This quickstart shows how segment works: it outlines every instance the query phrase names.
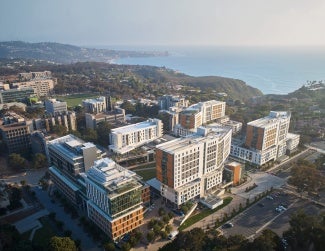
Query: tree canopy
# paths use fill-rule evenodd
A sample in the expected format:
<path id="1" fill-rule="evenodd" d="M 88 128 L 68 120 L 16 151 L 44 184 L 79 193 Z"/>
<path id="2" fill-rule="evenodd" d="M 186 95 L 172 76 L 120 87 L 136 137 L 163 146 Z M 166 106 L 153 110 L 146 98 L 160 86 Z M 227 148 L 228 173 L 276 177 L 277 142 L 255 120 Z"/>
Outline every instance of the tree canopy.
<path id="1" fill-rule="evenodd" d="M 50 251 L 77 251 L 77 249 L 75 243 L 71 238 L 67 237 L 59 237 L 55 236 L 50 239 L 49 248 Z"/>

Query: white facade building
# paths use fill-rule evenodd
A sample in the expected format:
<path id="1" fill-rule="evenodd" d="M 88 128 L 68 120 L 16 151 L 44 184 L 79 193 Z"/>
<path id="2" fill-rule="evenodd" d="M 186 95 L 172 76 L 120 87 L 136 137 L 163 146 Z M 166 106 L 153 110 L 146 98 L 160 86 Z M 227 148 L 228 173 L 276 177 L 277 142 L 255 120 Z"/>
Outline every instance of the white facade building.
<path id="1" fill-rule="evenodd" d="M 66 113 L 67 111 L 67 102 L 59 101 L 55 99 L 49 99 L 44 101 L 46 111 L 51 114 L 53 115 L 62 113 Z"/>
<path id="2" fill-rule="evenodd" d="M 124 154 L 140 146 L 153 141 L 163 136 L 163 124 L 161 120 L 157 119 L 149 119 L 149 120 L 142 122 L 114 129 L 112 129 L 110 135 L 110 139 L 111 145 L 109 145 L 109 149 L 115 153 Z"/>
<path id="3" fill-rule="evenodd" d="M 102 96 L 97 98 L 91 99 L 86 99 L 82 101 L 82 104 L 84 108 L 86 113 L 92 113 L 96 114 L 99 113 L 106 111 L 107 107 L 107 102 L 106 97 Z"/>
<path id="4" fill-rule="evenodd" d="M 282 111 L 271 111 L 269 115 L 263 118 L 247 123 L 246 138 L 245 143 L 233 140 L 231 148 L 231 156 L 253 163 L 257 165 L 263 165 L 269 161 L 278 159 L 286 154 L 287 146 L 287 137 L 290 124 L 290 119 L 291 115 L 290 112 Z M 299 144 L 299 138 L 298 141 Z"/>
<path id="5" fill-rule="evenodd" d="M 287 136 L 286 147 L 288 151 L 291 151 L 297 148 L 299 144 L 300 140 L 300 135 L 291 133 L 288 133 Z"/>

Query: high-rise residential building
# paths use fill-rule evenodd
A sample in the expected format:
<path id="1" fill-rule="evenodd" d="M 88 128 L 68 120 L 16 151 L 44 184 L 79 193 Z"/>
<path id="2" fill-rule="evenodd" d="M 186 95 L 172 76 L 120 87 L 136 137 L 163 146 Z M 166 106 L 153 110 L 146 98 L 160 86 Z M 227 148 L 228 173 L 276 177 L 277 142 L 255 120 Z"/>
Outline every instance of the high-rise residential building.
<path id="1" fill-rule="evenodd" d="M 110 137 L 110 141 L 111 145 L 108 146 L 110 150 L 116 153 L 123 154 L 127 153 L 136 148 L 153 141 L 163 136 L 163 125 L 161 120 L 157 119 L 149 119 L 149 120 L 142 122 L 130 125 L 117 128 L 111 130 Z"/>
<path id="2" fill-rule="evenodd" d="M 240 159 L 251 162 L 258 165 L 262 165 L 271 160 L 275 160 L 286 154 L 287 145 L 287 137 L 290 123 L 290 119 L 291 115 L 290 112 L 282 111 L 271 111 L 269 115 L 265 117 L 248 123 L 246 131 L 246 139 L 243 145 L 241 141 L 233 141 L 231 149 L 231 155 Z"/>
<path id="3" fill-rule="evenodd" d="M 55 99 L 48 99 L 44 101 L 46 112 L 50 114 L 54 115 L 62 113 L 66 113 L 67 111 L 67 102 L 61 101 L 59 101 Z"/>
<path id="4" fill-rule="evenodd" d="M 16 153 L 23 154 L 28 153 L 31 149 L 31 134 L 33 131 L 33 126 L 32 121 L 27 120 L 21 116 L 13 112 L 9 112 L 4 115 L 2 119 L 0 119 L 0 129 L 4 143 L 5 143 L 8 149 L 9 154 L 12 153 Z"/>
<path id="5" fill-rule="evenodd" d="M 197 128 L 202 125 L 207 124 L 211 122 L 221 118 L 225 116 L 225 109 L 226 105 L 225 102 L 218 101 L 214 100 L 204 102 L 200 102 L 196 104 L 190 106 L 179 113 L 179 125 L 174 126 L 174 134 L 178 136 L 186 136 L 190 134 L 195 133 Z"/>
<path id="6" fill-rule="evenodd" d="M 107 110 L 107 106 L 108 104 L 106 98 L 107 97 L 102 96 L 100 97 L 99 97 L 91 99 L 86 99 L 82 101 L 82 104 L 84 108 L 86 113 L 93 113 L 95 114 L 103 112 Z"/>
<path id="7" fill-rule="evenodd" d="M 61 192 L 70 199 L 70 201 L 77 205 L 79 204 L 85 208 L 85 204 L 86 202 L 80 194 L 80 182 L 77 182 L 79 174 L 87 171 L 93 165 L 94 161 L 103 158 L 106 154 L 105 152 L 97 148 L 93 143 L 85 142 L 71 134 L 48 142 L 47 146 L 50 159 L 49 161 L 51 166 L 49 169 L 52 180 Z"/>
<path id="8" fill-rule="evenodd" d="M 25 102 L 29 99 L 28 98 L 34 95 L 34 91 L 33 88 L 29 87 L 28 88 L 14 89 L 0 91 L 0 103 L 20 102 Z"/>
<path id="9" fill-rule="evenodd" d="M 85 181 L 88 201 L 87 202 L 87 207 L 88 217 L 112 239 L 114 240 L 135 229 L 143 224 L 143 217 L 142 196 L 143 184 L 140 183 L 135 173 L 120 166 L 110 159 L 105 158 L 100 160 L 95 161 L 93 166 L 88 171 L 82 175 Z"/>
<path id="10" fill-rule="evenodd" d="M 165 95 L 158 98 L 158 104 L 160 108 L 160 110 L 169 110 L 170 107 L 174 107 L 183 108 L 188 107 L 189 103 L 189 101 L 184 98 L 177 96 L 169 95 Z"/>
<path id="11" fill-rule="evenodd" d="M 161 195 L 168 200 L 178 206 L 193 198 L 199 198 L 204 196 L 218 187 L 222 181 L 222 174 L 225 161 L 229 155 L 232 135 L 230 127 L 215 127 L 199 127 L 196 134 L 184 138 L 180 138 L 161 144 L 156 147 L 156 162 L 157 178 L 161 183 Z"/>

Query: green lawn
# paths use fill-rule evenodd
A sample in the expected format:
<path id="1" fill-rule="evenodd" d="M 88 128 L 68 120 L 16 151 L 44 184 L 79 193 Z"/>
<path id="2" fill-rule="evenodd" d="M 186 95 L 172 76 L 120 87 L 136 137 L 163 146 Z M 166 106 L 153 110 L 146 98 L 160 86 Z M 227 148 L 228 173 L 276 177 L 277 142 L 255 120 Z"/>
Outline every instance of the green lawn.
<path id="1" fill-rule="evenodd" d="M 135 169 L 135 171 L 138 175 L 142 176 L 145 181 L 149 180 L 156 177 L 156 169 L 151 169 L 147 170 L 137 171 Z"/>
<path id="2" fill-rule="evenodd" d="M 205 209 L 201 212 L 187 219 L 179 228 L 180 231 L 185 229 L 190 226 L 201 220 L 215 212 L 219 210 L 227 205 L 231 202 L 233 198 L 231 197 L 227 197 L 225 198 L 224 199 L 223 204 L 218 207 L 214 209 Z"/>
<path id="3" fill-rule="evenodd" d="M 88 94 L 71 94 L 73 95 L 65 96 L 58 96 L 54 97 L 60 100 L 65 101 L 66 101 L 69 108 L 70 107 L 74 107 L 82 104 L 82 100 L 89 98 L 93 98 L 98 97 L 98 95 Z"/>
<path id="4" fill-rule="evenodd" d="M 148 164 L 143 164 L 129 170 L 136 171 L 140 169 L 151 168 L 155 168 L 156 167 L 156 163 L 152 163 Z"/>
<path id="5" fill-rule="evenodd" d="M 34 237 L 32 241 L 36 244 L 42 246 L 46 251 L 48 246 L 50 238 L 56 235 L 50 224 L 46 218 L 41 218 L 40 221 L 42 223 L 43 227 L 37 230 L 36 231 Z"/>

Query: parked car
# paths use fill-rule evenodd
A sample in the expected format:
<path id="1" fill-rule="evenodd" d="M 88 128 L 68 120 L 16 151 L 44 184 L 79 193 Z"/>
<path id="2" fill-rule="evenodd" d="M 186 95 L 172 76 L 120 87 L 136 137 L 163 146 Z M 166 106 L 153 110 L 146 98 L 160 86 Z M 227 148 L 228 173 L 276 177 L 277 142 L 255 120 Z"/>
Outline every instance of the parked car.
<path id="1" fill-rule="evenodd" d="M 226 228 L 232 228 L 234 226 L 233 223 L 232 223 L 228 222 L 230 223 L 226 223 L 221 227 L 225 229 Z"/>
<path id="2" fill-rule="evenodd" d="M 275 199 L 271 196 L 270 195 L 266 196 L 267 199 L 271 200 Z"/>

